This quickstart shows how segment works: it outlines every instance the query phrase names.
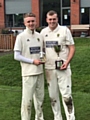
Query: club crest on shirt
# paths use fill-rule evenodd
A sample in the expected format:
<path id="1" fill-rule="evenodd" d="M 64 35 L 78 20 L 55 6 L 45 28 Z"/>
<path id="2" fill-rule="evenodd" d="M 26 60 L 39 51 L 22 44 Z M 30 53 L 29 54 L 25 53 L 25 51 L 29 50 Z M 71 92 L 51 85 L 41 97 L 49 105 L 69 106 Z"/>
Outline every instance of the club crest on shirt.
<path id="1" fill-rule="evenodd" d="M 61 36 L 59 35 L 61 34 L 57 34 L 57 37 Z"/>
<path id="2" fill-rule="evenodd" d="M 38 43 L 40 41 L 39 37 L 38 39 L 37 37 Z"/>

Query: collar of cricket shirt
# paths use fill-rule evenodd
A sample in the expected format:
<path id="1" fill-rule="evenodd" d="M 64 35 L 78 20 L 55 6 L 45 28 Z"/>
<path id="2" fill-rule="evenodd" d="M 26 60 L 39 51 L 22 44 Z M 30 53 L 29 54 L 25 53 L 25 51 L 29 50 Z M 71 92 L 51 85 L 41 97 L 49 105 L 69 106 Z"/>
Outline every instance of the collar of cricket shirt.
<path id="1" fill-rule="evenodd" d="M 58 23 L 58 25 L 53 31 L 54 32 L 58 31 L 60 25 Z M 48 32 L 52 32 L 52 30 L 48 27 Z"/>
<path id="2" fill-rule="evenodd" d="M 35 33 L 35 29 L 34 31 L 30 30 L 27 26 L 26 28 L 26 32 L 28 32 L 28 33 L 33 35 Z"/>

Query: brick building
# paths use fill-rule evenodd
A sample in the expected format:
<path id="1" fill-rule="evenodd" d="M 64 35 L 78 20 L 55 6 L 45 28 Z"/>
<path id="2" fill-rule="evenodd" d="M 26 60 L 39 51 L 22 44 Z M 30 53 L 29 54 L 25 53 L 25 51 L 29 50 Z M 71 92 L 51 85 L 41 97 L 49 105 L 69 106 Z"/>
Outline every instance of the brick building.
<path id="1" fill-rule="evenodd" d="M 45 18 L 46 16 L 47 11 L 52 10 L 50 9 L 56 10 L 59 16 L 59 23 L 62 25 L 66 25 L 68 26 L 72 24 L 90 24 L 90 0 L 47 0 L 21 0 L 0 0 L 0 28 L 11 27 L 16 27 L 14 28 L 22 27 L 20 28 L 24 27 L 23 22 L 23 14 L 28 12 L 32 12 L 36 14 L 37 20 L 37 26 L 45 26 L 46 24 Z"/>

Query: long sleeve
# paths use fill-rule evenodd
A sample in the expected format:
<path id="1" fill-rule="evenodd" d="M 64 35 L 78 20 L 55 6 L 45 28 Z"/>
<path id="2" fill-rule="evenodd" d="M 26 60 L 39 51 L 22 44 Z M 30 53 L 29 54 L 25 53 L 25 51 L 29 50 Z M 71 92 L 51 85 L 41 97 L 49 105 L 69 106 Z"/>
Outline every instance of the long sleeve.
<path id="1" fill-rule="evenodd" d="M 33 63 L 33 59 L 29 59 L 23 56 L 22 56 L 20 51 L 14 51 L 14 58 L 15 60 L 23 62 L 32 64 Z"/>

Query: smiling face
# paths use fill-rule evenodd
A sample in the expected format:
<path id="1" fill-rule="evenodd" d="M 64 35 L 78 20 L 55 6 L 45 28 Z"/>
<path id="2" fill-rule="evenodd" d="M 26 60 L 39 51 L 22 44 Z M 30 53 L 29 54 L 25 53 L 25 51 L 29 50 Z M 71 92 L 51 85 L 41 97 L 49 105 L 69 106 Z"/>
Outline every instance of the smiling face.
<path id="1" fill-rule="evenodd" d="M 33 31 L 35 29 L 36 25 L 36 17 L 33 15 L 28 15 L 24 17 L 24 25 L 29 28 L 29 29 Z"/>
<path id="2" fill-rule="evenodd" d="M 58 23 L 58 18 L 56 13 L 55 13 L 51 15 L 49 14 L 47 14 L 47 16 L 46 20 L 50 29 L 53 30 L 57 27 Z"/>

